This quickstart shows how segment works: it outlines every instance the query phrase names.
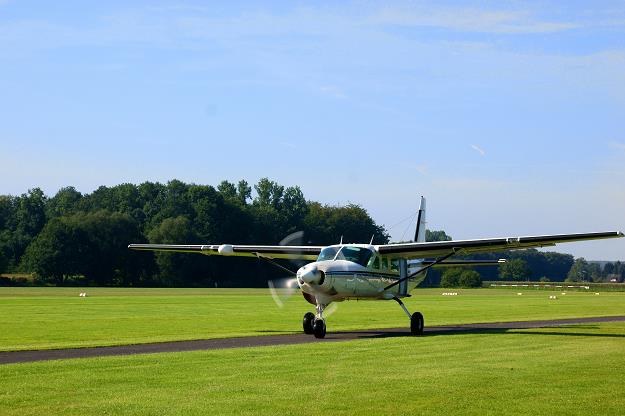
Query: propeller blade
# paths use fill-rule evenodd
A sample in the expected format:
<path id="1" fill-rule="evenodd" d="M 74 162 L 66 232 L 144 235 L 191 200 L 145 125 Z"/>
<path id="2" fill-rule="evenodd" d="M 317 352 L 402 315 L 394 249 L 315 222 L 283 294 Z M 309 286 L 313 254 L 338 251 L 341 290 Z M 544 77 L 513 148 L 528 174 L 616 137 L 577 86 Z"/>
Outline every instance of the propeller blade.
<path id="1" fill-rule="evenodd" d="M 324 311 L 323 313 L 324 317 L 328 317 L 337 311 L 338 307 L 338 304 L 336 303 L 331 303 Z"/>
<path id="2" fill-rule="evenodd" d="M 305 245 L 304 239 L 305 235 L 304 231 L 300 230 L 288 235 L 279 242 L 279 246 L 300 246 Z M 294 265 L 299 268 L 307 262 L 303 261 L 296 256 L 293 256 L 293 258 L 289 258 L 290 263 Z"/>
<path id="3" fill-rule="evenodd" d="M 274 301 L 279 308 L 283 308 L 285 303 L 299 288 L 296 281 L 296 278 L 287 278 L 276 281 L 269 280 L 268 285 L 271 295 Z"/>
<path id="4" fill-rule="evenodd" d="M 281 240 L 279 243 L 280 246 L 297 246 L 302 245 L 303 240 L 304 236 L 304 231 L 300 230 L 290 234 Z"/>

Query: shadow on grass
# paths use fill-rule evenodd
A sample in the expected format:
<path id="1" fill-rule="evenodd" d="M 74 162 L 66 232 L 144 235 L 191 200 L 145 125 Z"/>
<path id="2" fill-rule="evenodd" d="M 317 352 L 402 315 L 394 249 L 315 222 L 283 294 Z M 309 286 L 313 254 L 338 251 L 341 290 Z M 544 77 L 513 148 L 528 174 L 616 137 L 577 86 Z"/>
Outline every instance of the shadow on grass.
<path id="1" fill-rule="evenodd" d="M 562 325 L 562 326 L 527 328 L 436 328 L 426 329 L 422 337 L 429 337 L 455 335 L 491 334 L 496 335 L 535 335 L 588 337 L 611 338 L 625 338 L 625 334 L 617 334 L 589 332 L 583 332 L 584 329 L 591 330 L 596 330 L 600 327 L 589 325 Z M 390 330 L 369 330 L 328 333 L 325 339 L 332 340 L 365 339 L 401 338 L 402 337 L 415 337 L 407 330 L 394 329 Z M 561 332 L 556 329 L 575 329 L 575 332 L 563 331 Z"/>

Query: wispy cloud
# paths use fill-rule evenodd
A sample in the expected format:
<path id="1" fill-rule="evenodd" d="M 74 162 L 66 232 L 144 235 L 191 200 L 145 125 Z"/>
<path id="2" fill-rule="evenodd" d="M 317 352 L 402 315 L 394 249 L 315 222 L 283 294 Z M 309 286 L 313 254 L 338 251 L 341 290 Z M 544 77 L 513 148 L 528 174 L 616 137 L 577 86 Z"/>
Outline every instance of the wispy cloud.
<path id="1" fill-rule="evenodd" d="M 620 142 L 616 141 L 612 141 L 608 143 L 611 148 L 625 151 L 625 143 Z"/>
<path id="2" fill-rule="evenodd" d="M 428 171 L 428 165 L 424 163 L 404 162 L 400 164 L 405 168 L 411 170 L 416 170 L 419 174 L 423 175 L 427 175 Z"/>
<path id="3" fill-rule="evenodd" d="M 293 144 L 295 143 L 290 142 L 282 141 L 284 142 L 280 142 L 280 146 L 281 145 L 288 148 L 293 149 L 297 149 L 297 145 Z"/>
<path id="4" fill-rule="evenodd" d="M 477 152 L 482 156 L 485 156 L 486 152 L 481 148 L 478 146 L 472 143 L 471 148 Z"/>
<path id="5" fill-rule="evenodd" d="M 521 10 L 495 10 L 459 7 L 420 6 L 405 8 L 395 8 L 391 7 L 382 9 L 373 19 L 374 22 L 391 25 L 433 27 L 466 32 L 514 34 L 533 33 L 549 33 L 569 30 L 579 26 L 574 23 L 568 22 L 546 21 L 535 18 L 529 11 Z"/>
<path id="6" fill-rule="evenodd" d="M 332 97 L 338 99 L 346 99 L 347 97 L 343 90 L 335 86 L 331 85 L 328 85 L 320 87 L 320 91 L 324 94 Z"/>

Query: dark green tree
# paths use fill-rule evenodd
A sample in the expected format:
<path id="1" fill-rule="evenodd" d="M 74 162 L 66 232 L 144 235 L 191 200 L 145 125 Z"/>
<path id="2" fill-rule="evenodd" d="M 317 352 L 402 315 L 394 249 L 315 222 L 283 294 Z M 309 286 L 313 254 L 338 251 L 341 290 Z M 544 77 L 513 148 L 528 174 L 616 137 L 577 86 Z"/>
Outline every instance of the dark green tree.
<path id="1" fill-rule="evenodd" d="M 197 273 L 201 271 L 200 261 L 204 259 L 196 254 L 188 254 L 161 252 L 155 254 L 156 263 L 158 267 L 158 281 L 161 286 L 193 286 L 193 279 L 198 278 Z M 180 244 L 184 242 L 192 244 L 200 241 L 192 228 L 190 220 L 182 215 L 177 217 L 165 219 L 161 224 L 153 229 L 149 235 L 149 242 L 157 244 Z"/>
<path id="2" fill-rule="evenodd" d="M 461 274 L 459 280 L 459 287 L 474 288 L 481 287 L 482 281 L 479 273 L 474 270 L 464 270 Z"/>
<path id="3" fill-rule="evenodd" d="M 451 241 L 452 237 L 446 234 L 445 231 L 441 230 L 432 230 L 426 229 L 426 241 L 430 242 L 441 241 Z"/>
<path id="4" fill-rule="evenodd" d="M 128 214 L 112 213 L 103 210 L 92 213 L 80 213 L 69 216 L 55 218 L 49 221 L 41 232 L 28 247 L 22 261 L 22 268 L 37 275 L 43 281 L 61 285 L 71 278 L 83 277 L 97 285 L 105 286 L 116 285 L 129 286 L 149 282 L 150 260 L 135 259 L 127 247 L 128 242 L 133 241 L 140 242 L 144 240 L 135 221 Z"/>
<path id="5" fill-rule="evenodd" d="M 252 189 L 245 180 L 240 180 L 237 185 L 237 196 L 241 204 L 243 205 L 247 204 L 247 201 L 251 199 L 251 195 Z"/>
<path id="6" fill-rule="evenodd" d="M 506 263 L 499 265 L 499 278 L 503 280 L 520 281 L 529 279 L 531 275 L 531 270 L 528 266 L 526 261 L 521 259 L 516 258 L 507 261 Z"/>
<path id="7" fill-rule="evenodd" d="M 81 209 L 82 194 L 76 190 L 73 186 L 69 186 L 60 189 L 55 195 L 47 201 L 46 208 L 46 213 L 48 218 L 53 218 L 61 216 L 65 216 L 73 214 L 77 212 Z"/>
<path id="8" fill-rule="evenodd" d="M 236 186 L 232 183 L 225 180 L 224 179 L 217 187 L 217 189 L 224 199 L 231 200 L 239 200 Z"/>
<path id="9" fill-rule="evenodd" d="M 22 259 L 21 268 L 35 274 L 40 281 L 57 285 L 63 285 L 68 278 L 81 275 L 85 272 L 84 267 L 88 261 L 86 257 L 90 258 L 88 238 L 82 230 L 65 217 L 51 219 L 41 232 L 28 247 Z"/>
<path id="10" fill-rule="evenodd" d="M 463 272 L 462 268 L 445 268 L 441 275 L 440 286 L 446 288 L 450 288 L 459 287 L 460 283 L 460 278 Z"/>

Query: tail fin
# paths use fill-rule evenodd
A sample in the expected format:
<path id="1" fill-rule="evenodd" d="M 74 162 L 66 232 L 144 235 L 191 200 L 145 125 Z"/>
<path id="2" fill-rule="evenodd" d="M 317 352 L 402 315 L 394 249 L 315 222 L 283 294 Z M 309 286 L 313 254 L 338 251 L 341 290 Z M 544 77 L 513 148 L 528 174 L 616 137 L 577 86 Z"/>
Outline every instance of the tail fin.
<path id="1" fill-rule="evenodd" d="M 419 211 L 418 213 L 414 241 L 417 242 L 425 242 L 426 230 L 426 222 L 425 218 L 426 210 L 426 202 L 425 198 L 421 195 Z"/>

